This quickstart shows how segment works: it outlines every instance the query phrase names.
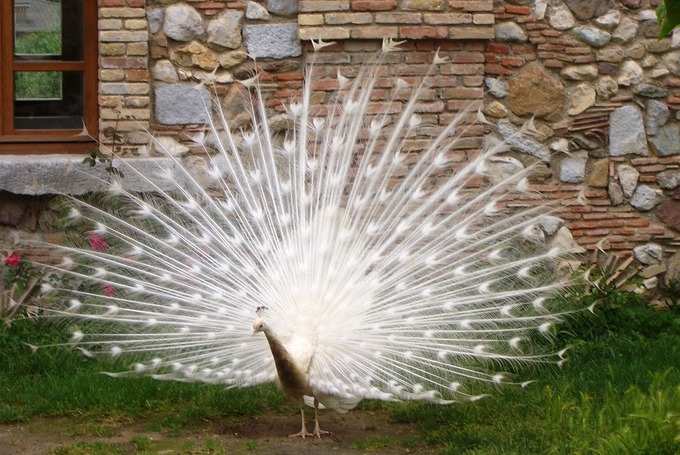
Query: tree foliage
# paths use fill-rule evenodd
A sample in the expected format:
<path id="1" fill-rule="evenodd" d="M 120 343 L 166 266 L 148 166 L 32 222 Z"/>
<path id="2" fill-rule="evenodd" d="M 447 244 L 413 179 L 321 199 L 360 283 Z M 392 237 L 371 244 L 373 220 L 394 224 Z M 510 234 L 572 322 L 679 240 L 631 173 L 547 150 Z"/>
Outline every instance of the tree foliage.
<path id="1" fill-rule="evenodd" d="M 670 35 L 676 26 L 680 25 L 680 0 L 665 0 L 657 7 L 657 15 L 660 26 L 660 35 L 662 38 Z"/>

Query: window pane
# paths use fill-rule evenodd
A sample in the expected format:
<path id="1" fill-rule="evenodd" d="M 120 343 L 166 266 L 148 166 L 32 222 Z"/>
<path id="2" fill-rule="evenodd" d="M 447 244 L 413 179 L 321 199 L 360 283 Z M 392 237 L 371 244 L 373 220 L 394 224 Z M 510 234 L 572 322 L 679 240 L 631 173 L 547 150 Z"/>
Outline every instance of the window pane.
<path id="1" fill-rule="evenodd" d="M 15 56 L 19 59 L 48 59 L 79 60 L 82 55 L 82 0 L 14 0 L 14 29 L 15 39 L 14 48 Z"/>
<path id="2" fill-rule="evenodd" d="M 83 124 L 83 76 L 81 72 L 51 72 L 15 72 L 14 128 L 19 129 L 81 129 Z"/>
<path id="3" fill-rule="evenodd" d="M 18 101 L 41 100 L 62 100 L 63 74 L 64 73 L 53 71 L 51 72 L 19 72 L 15 73 L 15 99 Z"/>

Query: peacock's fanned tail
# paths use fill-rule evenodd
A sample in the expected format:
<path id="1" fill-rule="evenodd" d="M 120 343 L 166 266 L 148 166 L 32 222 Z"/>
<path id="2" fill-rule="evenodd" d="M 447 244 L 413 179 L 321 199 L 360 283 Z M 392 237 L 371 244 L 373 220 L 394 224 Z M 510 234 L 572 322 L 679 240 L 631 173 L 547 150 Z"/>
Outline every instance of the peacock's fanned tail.
<path id="1" fill-rule="evenodd" d="M 551 326 L 573 311 L 553 297 L 568 286 L 568 275 L 557 269 L 568 251 L 547 245 L 540 224 L 553 209 L 542 204 L 527 182 L 529 171 L 519 161 L 498 156 L 508 150 L 502 142 L 489 140 L 475 158 L 459 163 L 455 155 L 477 113 L 463 111 L 420 152 L 409 153 L 407 143 L 428 128 L 417 114 L 419 94 L 428 85 L 427 77 L 415 87 L 397 79 L 391 88 L 392 103 L 411 93 L 398 116 L 388 108 L 376 114 L 371 99 L 384 53 L 351 80 L 338 74 L 338 90 L 321 115 L 311 101 L 315 67 L 309 65 L 300 98 L 286 107 L 292 127 L 285 134 L 271 131 L 257 78 L 242 82 L 252 121 L 250 130 L 232 130 L 217 102 L 207 132 L 193 138 L 208 163 L 208 172 L 196 173 L 157 141 L 155 147 L 166 156 L 150 174 L 121 159 L 122 176 L 111 181 L 106 211 L 83 200 L 72 199 L 71 222 L 85 227 L 87 243 L 81 247 L 57 246 L 64 258 L 60 265 L 41 264 L 63 278 L 48 287 L 50 304 L 43 309 L 48 316 L 73 318 L 77 326 L 68 345 L 88 356 L 104 355 L 129 359 L 129 370 L 113 375 L 145 374 L 156 378 L 247 386 L 274 380 L 276 372 L 265 338 L 251 334 L 256 307 L 267 307 L 267 322 L 286 346 L 303 341 L 314 347 L 308 378 L 318 392 L 346 398 L 421 399 L 444 403 L 481 397 L 477 383 L 527 385 L 509 372 L 520 366 L 563 362 L 563 352 L 546 353 L 539 340 L 551 332 Z M 155 189 L 143 196 L 126 190 L 130 178 Z M 534 200 L 526 209 L 514 210 L 509 199 Z M 436 55 L 432 70 L 445 60 Z"/>

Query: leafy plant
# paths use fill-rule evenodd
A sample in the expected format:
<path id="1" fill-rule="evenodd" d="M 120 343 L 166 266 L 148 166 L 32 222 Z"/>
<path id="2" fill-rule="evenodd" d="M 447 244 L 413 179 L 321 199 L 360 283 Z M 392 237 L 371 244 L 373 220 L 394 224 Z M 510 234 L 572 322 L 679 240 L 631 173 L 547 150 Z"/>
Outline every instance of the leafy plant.
<path id="1" fill-rule="evenodd" d="M 5 324 L 9 326 L 14 319 L 19 315 L 22 309 L 28 311 L 26 307 L 26 303 L 38 288 L 41 276 L 30 263 L 26 261 L 16 252 L 12 252 L 5 257 L 3 262 L 2 285 L 0 288 L 0 319 L 4 320 Z"/>
<path id="2" fill-rule="evenodd" d="M 680 311 L 680 280 L 675 279 L 667 282 L 664 280 L 660 280 L 658 292 L 660 299 L 670 310 L 675 311 Z"/>
<path id="3" fill-rule="evenodd" d="M 593 264 L 583 275 L 583 279 L 586 293 L 599 298 L 607 297 L 618 290 L 626 288 L 627 285 L 632 284 L 637 278 L 640 268 L 635 266 L 633 256 L 623 257 L 607 253 L 599 248 L 594 251 L 590 262 Z"/>
<path id="4" fill-rule="evenodd" d="M 88 164 L 93 168 L 98 162 L 105 165 L 105 169 L 108 174 L 122 178 L 123 178 L 123 173 L 117 168 L 113 164 L 113 159 L 112 157 L 101 152 L 99 148 L 94 148 L 96 149 L 91 150 L 88 156 L 83 159 L 83 163 Z"/>
<path id="5" fill-rule="evenodd" d="M 668 36 L 672 33 L 676 26 L 680 25 L 680 0 L 664 0 L 659 5 L 657 9 L 657 15 L 660 26 L 660 37 L 664 38 Z"/>
<path id="6" fill-rule="evenodd" d="M 93 168 L 98 162 L 105 165 L 106 172 L 113 176 L 120 178 L 124 178 L 123 173 L 113 165 L 113 157 L 121 153 L 125 142 L 125 136 L 119 132 L 119 125 L 120 121 L 130 119 L 129 115 L 124 113 L 121 105 L 115 108 L 118 114 L 114 125 L 108 127 L 103 130 L 103 135 L 110 141 L 112 154 L 104 154 L 98 147 L 90 151 L 89 155 L 83 159 L 83 163 L 88 164 Z"/>

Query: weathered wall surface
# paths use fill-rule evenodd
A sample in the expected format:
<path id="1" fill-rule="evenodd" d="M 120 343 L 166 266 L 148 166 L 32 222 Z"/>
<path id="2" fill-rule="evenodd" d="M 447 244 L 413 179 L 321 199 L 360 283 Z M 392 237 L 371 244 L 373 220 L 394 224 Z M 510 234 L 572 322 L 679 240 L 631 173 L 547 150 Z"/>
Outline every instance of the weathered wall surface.
<path id="1" fill-rule="evenodd" d="M 562 214 L 578 243 L 591 250 L 599 243 L 607 249 L 622 252 L 634 250 L 638 259 L 648 262 L 644 254 L 650 251 L 670 257 L 680 245 L 680 44 L 677 31 L 674 39 L 659 40 L 654 8 L 660 2 L 645 0 L 537 0 L 496 2 L 496 39 L 487 43 L 486 54 L 487 114 L 498 119 L 501 133 L 509 134 L 525 120 L 535 118 L 534 142 L 516 144 L 516 150 L 549 156 L 543 183 L 539 186 L 547 195 L 556 195 L 585 186 L 587 190 L 587 205 L 567 209 Z"/>
<path id="2" fill-rule="evenodd" d="M 125 155 L 155 156 L 144 129 L 151 129 L 177 155 L 191 155 L 192 136 L 205 130 L 203 109 L 212 83 L 232 123 L 245 125 L 238 80 L 251 78 L 256 66 L 248 56 L 255 57 L 269 107 L 279 113 L 274 122 L 276 129 L 288 126 L 283 106 L 296 97 L 302 84 L 304 60 L 311 54 L 310 38 L 337 42 L 317 53 L 313 99 L 321 114 L 323 105 L 337 85 L 337 71 L 348 77 L 378 49 L 380 37 L 403 39 L 402 50 L 388 56 L 380 86 L 372 100 L 377 111 L 384 107 L 389 91 L 400 77 L 410 83 L 423 76 L 437 48 L 451 62 L 438 66 L 418 109 L 428 127 L 407 146 L 415 152 L 459 111 L 471 103 L 499 125 L 495 134 L 510 140 L 513 155 L 526 164 L 537 164 L 531 183 L 549 198 L 575 198 L 586 187 L 587 204 L 567 207 L 561 215 L 580 245 L 591 250 L 598 244 L 616 252 L 658 252 L 657 243 L 668 258 L 680 245 L 680 40 L 660 40 L 653 10 L 657 0 L 266 0 L 254 1 L 158 0 L 100 0 L 100 139 L 103 150 Z M 454 154 L 462 163 L 475 154 L 487 130 L 473 126 Z M 187 158 L 198 169 L 206 165 L 202 157 Z M 515 200 L 512 204 L 532 204 L 534 200 Z M 533 118 L 520 136 L 514 135 Z M 399 100 L 390 109 L 399 110 Z"/>

